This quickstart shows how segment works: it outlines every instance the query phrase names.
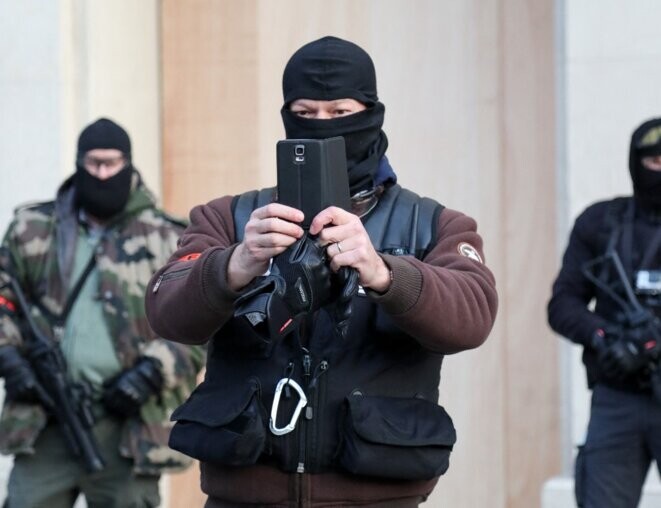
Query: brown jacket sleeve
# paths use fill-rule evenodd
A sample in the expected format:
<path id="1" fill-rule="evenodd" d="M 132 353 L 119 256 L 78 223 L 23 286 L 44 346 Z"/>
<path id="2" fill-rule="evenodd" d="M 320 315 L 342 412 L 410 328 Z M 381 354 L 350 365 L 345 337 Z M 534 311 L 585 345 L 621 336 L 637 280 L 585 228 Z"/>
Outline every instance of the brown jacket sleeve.
<path id="1" fill-rule="evenodd" d="M 493 325 L 496 315 L 498 301 L 493 273 L 482 262 L 461 254 L 458 248 L 464 243 L 473 246 L 483 261 L 482 238 L 476 233 L 477 225 L 473 219 L 457 211 L 445 208 L 439 216 L 437 243 L 422 261 L 409 256 L 400 257 L 384 255 L 383 259 L 392 271 L 393 279 L 389 290 L 381 295 L 368 290 L 368 295 L 390 314 L 397 325 L 408 332 L 427 348 L 446 354 L 477 347 L 485 341 Z"/>
<path id="2" fill-rule="evenodd" d="M 497 301 L 494 277 L 484 264 L 459 253 L 458 246 L 464 242 L 472 245 L 483 259 L 481 236 L 477 234 L 474 220 L 454 210 L 446 209 L 439 216 L 437 243 L 423 261 L 410 257 L 382 256 L 393 272 L 393 282 L 388 291 L 381 295 L 368 291 L 369 296 L 394 318 L 395 322 L 427 347 L 435 351 L 450 353 L 479 346 L 487 337 L 496 315 Z M 231 208 L 231 197 L 227 196 L 193 209 L 190 215 L 190 224 L 181 239 L 180 246 L 167 265 L 157 272 L 151 280 L 146 297 L 147 316 L 153 329 L 162 337 L 185 343 L 203 343 L 232 316 L 234 300 L 240 295 L 227 287 L 227 265 L 234 246 L 235 239 Z"/>
<path id="3" fill-rule="evenodd" d="M 200 344 L 206 342 L 232 315 L 234 301 L 239 294 L 229 289 L 226 279 L 227 265 L 234 247 L 235 237 L 231 209 L 232 196 L 227 196 L 193 208 L 190 214 L 190 223 L 180 239 L 179 247 L 166 265 L 153 276 L 148 286 L 145 303 L 148 320 L 156 333 L 165 338 L 189 344 Z"/>

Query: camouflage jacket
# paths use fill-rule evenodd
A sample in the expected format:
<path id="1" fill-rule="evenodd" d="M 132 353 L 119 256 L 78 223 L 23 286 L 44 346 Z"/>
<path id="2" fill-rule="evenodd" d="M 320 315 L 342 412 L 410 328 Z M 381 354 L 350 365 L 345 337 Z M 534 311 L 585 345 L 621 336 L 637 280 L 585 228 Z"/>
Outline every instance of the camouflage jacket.
<path id="1" fill-rule="evenodd" d="M 169 419 L 171 412 L 186 399 L 196 384 L 196 376 L 204 361 L 202 350 L 180 345 L 158 338 L 151 329 L 145 317 L 144 292 L 151 276 L 174 252 L 184 224 L 169 217 L 156 207 L 154 199 L 135 172 L 133 182 L 133 190 L 124 211 L 113 218 L 100 242 L 95 255 L 99 284 L 98 293 L 119 362 L 124 369 L 130 368 L 140 355 L 155 357 L 161 362 L 164 381 L 163 391 L 143 405 L 139 417 L 126 419 L 120 451 L 122 455 L 133 459 L 135 472 L 145 474 L 157 474 L 167 470 L 181 469 L 189 464 L 188 458 L 170 449 L 167 442 L 171 425 Z M 71 283 L 71 277 L 78 234 L 78 214 L 74 204 L 74 190 L 71 177 L 60 188 L 56 200 L 18 208 L 2 243 L 9 249 L 18 281 L 33 304 L 31 313 L 44 333 L 57 343 L 59 335 L 54 318 L 63 312 Z M 42 406 L 6 401 L 0 419 L 0 452 L 6 454 L 34 453 L 34 442 L 48 420 Z M 20 323 L 14 311 L 14 296 L 4 283 L 0 292 L 0 347 L 7 345 L 24 346 Z"/>

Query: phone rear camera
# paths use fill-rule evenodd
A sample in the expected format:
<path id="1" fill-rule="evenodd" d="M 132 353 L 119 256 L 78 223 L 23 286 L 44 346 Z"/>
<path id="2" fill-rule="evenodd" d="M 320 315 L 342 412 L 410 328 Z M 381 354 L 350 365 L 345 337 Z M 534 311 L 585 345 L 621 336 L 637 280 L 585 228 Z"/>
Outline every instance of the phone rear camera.
<path id="1" fill-rule="evenodd" d="M 303 145 L 296 145 L 294 149 L 294 152 L 296 156 L 303 156 L 305 152 L 305 146 Z"/>

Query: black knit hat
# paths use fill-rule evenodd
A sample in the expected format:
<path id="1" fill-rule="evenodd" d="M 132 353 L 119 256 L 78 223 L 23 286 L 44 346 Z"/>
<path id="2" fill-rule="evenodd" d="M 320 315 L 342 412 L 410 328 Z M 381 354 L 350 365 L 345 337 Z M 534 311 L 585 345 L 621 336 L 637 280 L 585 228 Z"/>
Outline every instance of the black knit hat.
<path id="1" fill-rule="evenodd" d="M 296 99 L 331 100 L 351 98 L 368 105 L 378 102 L 375 68 L 372 59 L 362 48 L 351 42 L 336 37 L 328 36 L 304 45 L 291 56 L 284 70 L 282 86 L 285 106 Z"/>
<path id="2" fill-rule="evenodd" d="M 84 128 L 78 139 L 78 157 L 82 157 L 87 152 L 94 149 L 115 149 L 120 150 L 129 160 L 131 155 L 131 144 L 129 136 L 123 128 L 111 120 L 105 118 L 101 118 Z"/>

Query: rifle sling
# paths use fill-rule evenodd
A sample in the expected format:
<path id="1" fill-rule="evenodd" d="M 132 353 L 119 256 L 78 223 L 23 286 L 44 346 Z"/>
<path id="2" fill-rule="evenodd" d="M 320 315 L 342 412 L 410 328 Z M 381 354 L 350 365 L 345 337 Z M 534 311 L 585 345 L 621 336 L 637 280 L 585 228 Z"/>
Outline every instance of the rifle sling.
<path id="1" fill-rule="evenodd" d="M 56 320 L 57 324 L 64 326 L 73 306 L 85 282 L 96 265 L 96 256 L 92 254 L 84 270 L 76 282 L 69 295 L 62 311 L 57 317 Z"/>

